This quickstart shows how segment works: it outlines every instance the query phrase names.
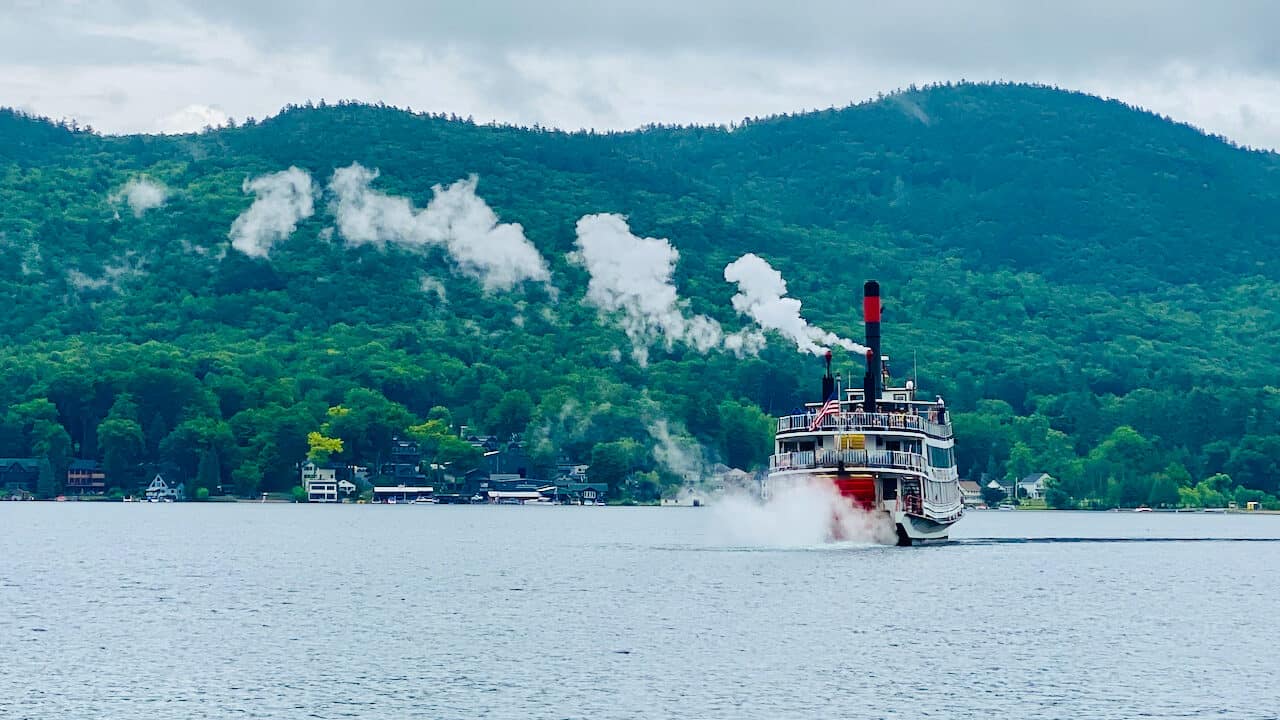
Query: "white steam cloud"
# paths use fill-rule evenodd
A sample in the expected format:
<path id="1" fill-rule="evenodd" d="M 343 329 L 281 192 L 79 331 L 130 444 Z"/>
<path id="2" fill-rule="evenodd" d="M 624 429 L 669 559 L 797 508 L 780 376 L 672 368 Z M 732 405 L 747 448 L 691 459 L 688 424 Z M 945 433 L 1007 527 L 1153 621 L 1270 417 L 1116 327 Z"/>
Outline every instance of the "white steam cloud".
<path id="1" fill-rule="evenodd" d="M 165 185 L 143 176 L 131 179 L 119 190 L 109 196 L 110 203 L 117 204 L 122 201 L 127 204 L 135 217 L 141 217 L 149 210 L 162 207 L 170 193 Z"/>
<path id="2" fill-rule="evenodd" d="M 712 536 L 720 543 L 732 546 L 797 548 L 816 547 L 832 543 L 893 545 L 896 541 L 896 533 L 888 514 L 867 512 L 856 507 L 828 482 L 816 482 L 789 487 L 775 492 L 766 503 L 744 493 L 727 493 L 711 503 Z"/>
<path id="3" fill-rule="evenodd" d="M 145 274 L 144 259 L 131 252 L 113 262 L 105 264 L 100 275 L 95 277 L 76 269 L 67 270 L 66 276 L 68 284 L 78 291 L 110 290 L 118 293 L 126 282 Z"/>
<path id="4" fill-rule="evenodd" d="M 689 436 L 672 433 L 668 421 L 664 418 L 655 418 L 646 423 L 646 429 L 654 442 L 652 449 L 653 455 L 658 464 L 668 471 L 682 478 L 686 484 L 700 483 L 710 475 L 710 469 L 706 459 L 706 450 Z"/>
<path id="5" fill-rule="evenodd" d="M 638 237 L 632 234 L 624 217 L 616 214 L 596 214 L 582 217 L 576 225 L 578 250 L 570 256 L 572 260 L 586 267 L 590 275 L 586 300 L 604 313 L 617 313 L 622 327 L 632 342 L 634 359 L 642 365 L 647 363 L 649 345 L 659 341 L 669 350 L 679 341 L 703 353 L 721 346 L 741 354 L 757 352 L 764 340 L 755 333 L 737 333 L 727 336 L 717 321 L 704 315 L 686 315 L 688 301 L 681 300 L 671 279 L 680 254 L 666 239 Z"/>
<path id="6" fill-rule="evenodd" d="M 774 330 L 795 342 L 799 350 L 819 355 L 825 353 L 829 346 L 834 345 L 864 356 L 869 350 L 864 346 L 809 324 L 800 314 L 802 304 L 800 300 L 786 297 L 787 289 L 785 280 L 768 262 L 754 254 L 746 254 L 725 267 L 724 276 L 726 280 L 737 284 L 738 292 L 732 299 L 733 306 L 739 313 L 751 317 L 763 330 Z"/>
<path id="7" fill-rule="evenodd" d="M 298 222 L 314 214 L 314 187 L 310 174 L 292 165 L 288 170 L 244 180 L 243 191 L 255 193 L 256 198 L 252 205 L 234 221 L 229 233 L 233 247 L 249 256 L 266 257 L 275 243 L 289 236 L 296 230 Z"/>
<path id="8" fill-rule="evenodd" d="M 524 281 L 549 282 L 550 274 L 545 260 L 525 236 L 521 224 L 499 223 L 497 215 L 475 192 L 478 180 L 475 175 L 446 187 L 433 186 L 434 196 L 425 209 L 416 210 L 407 198 L 392 196 L 370 188 L 378 172 L 354 163 L 335 171 L 329 186 L 337 198 L 333 208 L 339 233 L 351 244 L 371 244 L 379 246 L 395 243 L 410 247 L 444 246 L 463 273 L 478 279 L 486 290 L 509 290 Z"/>

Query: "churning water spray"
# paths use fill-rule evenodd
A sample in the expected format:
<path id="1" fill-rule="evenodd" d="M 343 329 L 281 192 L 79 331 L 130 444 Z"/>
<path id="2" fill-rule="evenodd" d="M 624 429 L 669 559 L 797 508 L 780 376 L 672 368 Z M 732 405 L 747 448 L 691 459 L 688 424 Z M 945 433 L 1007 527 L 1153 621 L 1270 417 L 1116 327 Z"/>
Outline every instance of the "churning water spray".
<path id="1" fill-rule="evenodd" d="M 714 501 L 710 507 L 713 539 L 727 545 L 753 547 L 813 547 L 838 541 L 852 543 L 893 545 L 896 541 L 896 534 L 889 518 L 883 513 L 866 512 L 855 507 L 828 483 L 816 482 L 781 489 L 764 502 L 744 493 L 730 493 Z"/>

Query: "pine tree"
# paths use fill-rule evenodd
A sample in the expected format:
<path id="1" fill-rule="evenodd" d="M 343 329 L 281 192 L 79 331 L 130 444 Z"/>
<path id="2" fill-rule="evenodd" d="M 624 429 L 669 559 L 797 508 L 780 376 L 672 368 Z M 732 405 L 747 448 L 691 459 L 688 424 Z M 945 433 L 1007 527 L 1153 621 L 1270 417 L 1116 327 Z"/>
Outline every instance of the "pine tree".
<path id="1" fill-rule="evenodd" d="M 52 464 L 46 455 L 39 461 L 37 483 L 36 490 L 37 496 L 42 499 L 50 499 L 54 497 L 58 494 L 58 485 L 56 476 L 54 472 Z"/>
<path id="2" fill-rule="evenodd" d="M 217 453 L 211 446 L 204 450 L 199 462 L 195 484 L 195 490 L 202 488 L 208 490 L 212 495 L 219 488 L 221 474 L 220 463 Z"/>
<path id="3" fill-rule="evenodd" d="M 169 433 L 169 429 L 163 415 L 157 410 L 146 429 L 146 437 L 147 451 L 150 456 L 154 458 L 158 455 L 160 446 L 162 442 Z"/>

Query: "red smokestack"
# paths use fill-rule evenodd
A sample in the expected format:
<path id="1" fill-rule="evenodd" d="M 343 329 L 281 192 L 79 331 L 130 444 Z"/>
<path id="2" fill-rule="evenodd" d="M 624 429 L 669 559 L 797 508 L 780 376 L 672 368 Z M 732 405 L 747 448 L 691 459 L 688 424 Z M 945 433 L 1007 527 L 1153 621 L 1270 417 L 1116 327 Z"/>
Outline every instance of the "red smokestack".
<path id="1" fill-rule="evenodd" d="M 882 309 L 878 283 L 874 281 L 869 281 L 864 287 L 864 322 L 869 323 L 879 323 L 881 320 L 881 311 Z"/>
<path id="2" fill-rule="evenodd" d="M 864 318 L 866 337 L 866 344 L 869 349 L 867 355 L 867 369 L 864 378 L 864 404 L 867 412 L 876 412 L 881 381 L 881 352 L 880 341 L 881 303 L 879 283 L 873 280 L 864 283 Z"/>

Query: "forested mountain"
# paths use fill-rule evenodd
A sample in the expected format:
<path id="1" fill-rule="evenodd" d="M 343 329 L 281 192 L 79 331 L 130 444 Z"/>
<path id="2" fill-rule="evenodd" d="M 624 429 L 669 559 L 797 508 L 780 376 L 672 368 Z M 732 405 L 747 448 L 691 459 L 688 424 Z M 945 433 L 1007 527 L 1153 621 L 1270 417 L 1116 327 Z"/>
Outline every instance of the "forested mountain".
<path id="1" fill-rule="evenodd" d="M 458 425 L 503 436 L 521 432 L 541 465 L 565 455 L 588 462 L 621 493 L 651 495 L 697 453 L 744 468 L 767 459 L 771 415 L 816 398 L 820 363 L 773 334 L 758 358 L 657 343 L 642 366 L 618 322 L 586 301 L 589 272 L 572 258 L 579 218 L 596 213 L 622 213 L 637 236 L 667 238 L 680 254 L 673 283 L 689 307 L 734 331 L 751 323 L 734 311 L 723 267 L 745 253 L 759 254 L 781 272 L 809 321 L 846 337 L 860 337 L 860 283 L 876 277 L 886 295 L 885 346 L 901 375 L 915 350 L 921 387 L 944 396 L 955 413 L 962 475 L 1055 474 L 1057 504 L 1213 503 L 1277 492 L 1280 476 L 1280 397 L 1274 372 L 1280 352 L 1280 155 L 1249 150 L 1117 102 L 1043 87 L 963 84 L 913 90 L 838 110 L 746 121 L 732 128 L 658 127 L 611 135 L 503 127 L 360 104 L 289 107 L 272 119 L 186 136 L 105 136 L 0 111 L 0 333 L 1 456 L 47 456 L 57 469 L 76 457 L 104 458 L 118 485 L 139 481 L 145 465 L 170 460 L 207 485 L 214 476 L 244 492 L 291 487 L 311 432 L 344 440 L 341 459 L 371 463 L 393 434 L 412 433 L 457 468 L 476 461 L 453 437 Z M 435 187 L 478 175 L 477 192 L 504 223 L 518 223 L 548 264 L 550 281 L 487 289 L 438 246 L 348 242 L 335 229 L 333 173 L 354 163 L 381 171 L 372 188 L 427 208 Z M 294 166 L 317 182 L 315 210 L 262 258 L 230 247 L 228 231 L 254 200 L 244 182 Z M 166 189 L 163 197 L 129 204 L 128 183 L 144 178 Z M 837 349 L 837 367 L 853 371 L 859 359 Z"/>

